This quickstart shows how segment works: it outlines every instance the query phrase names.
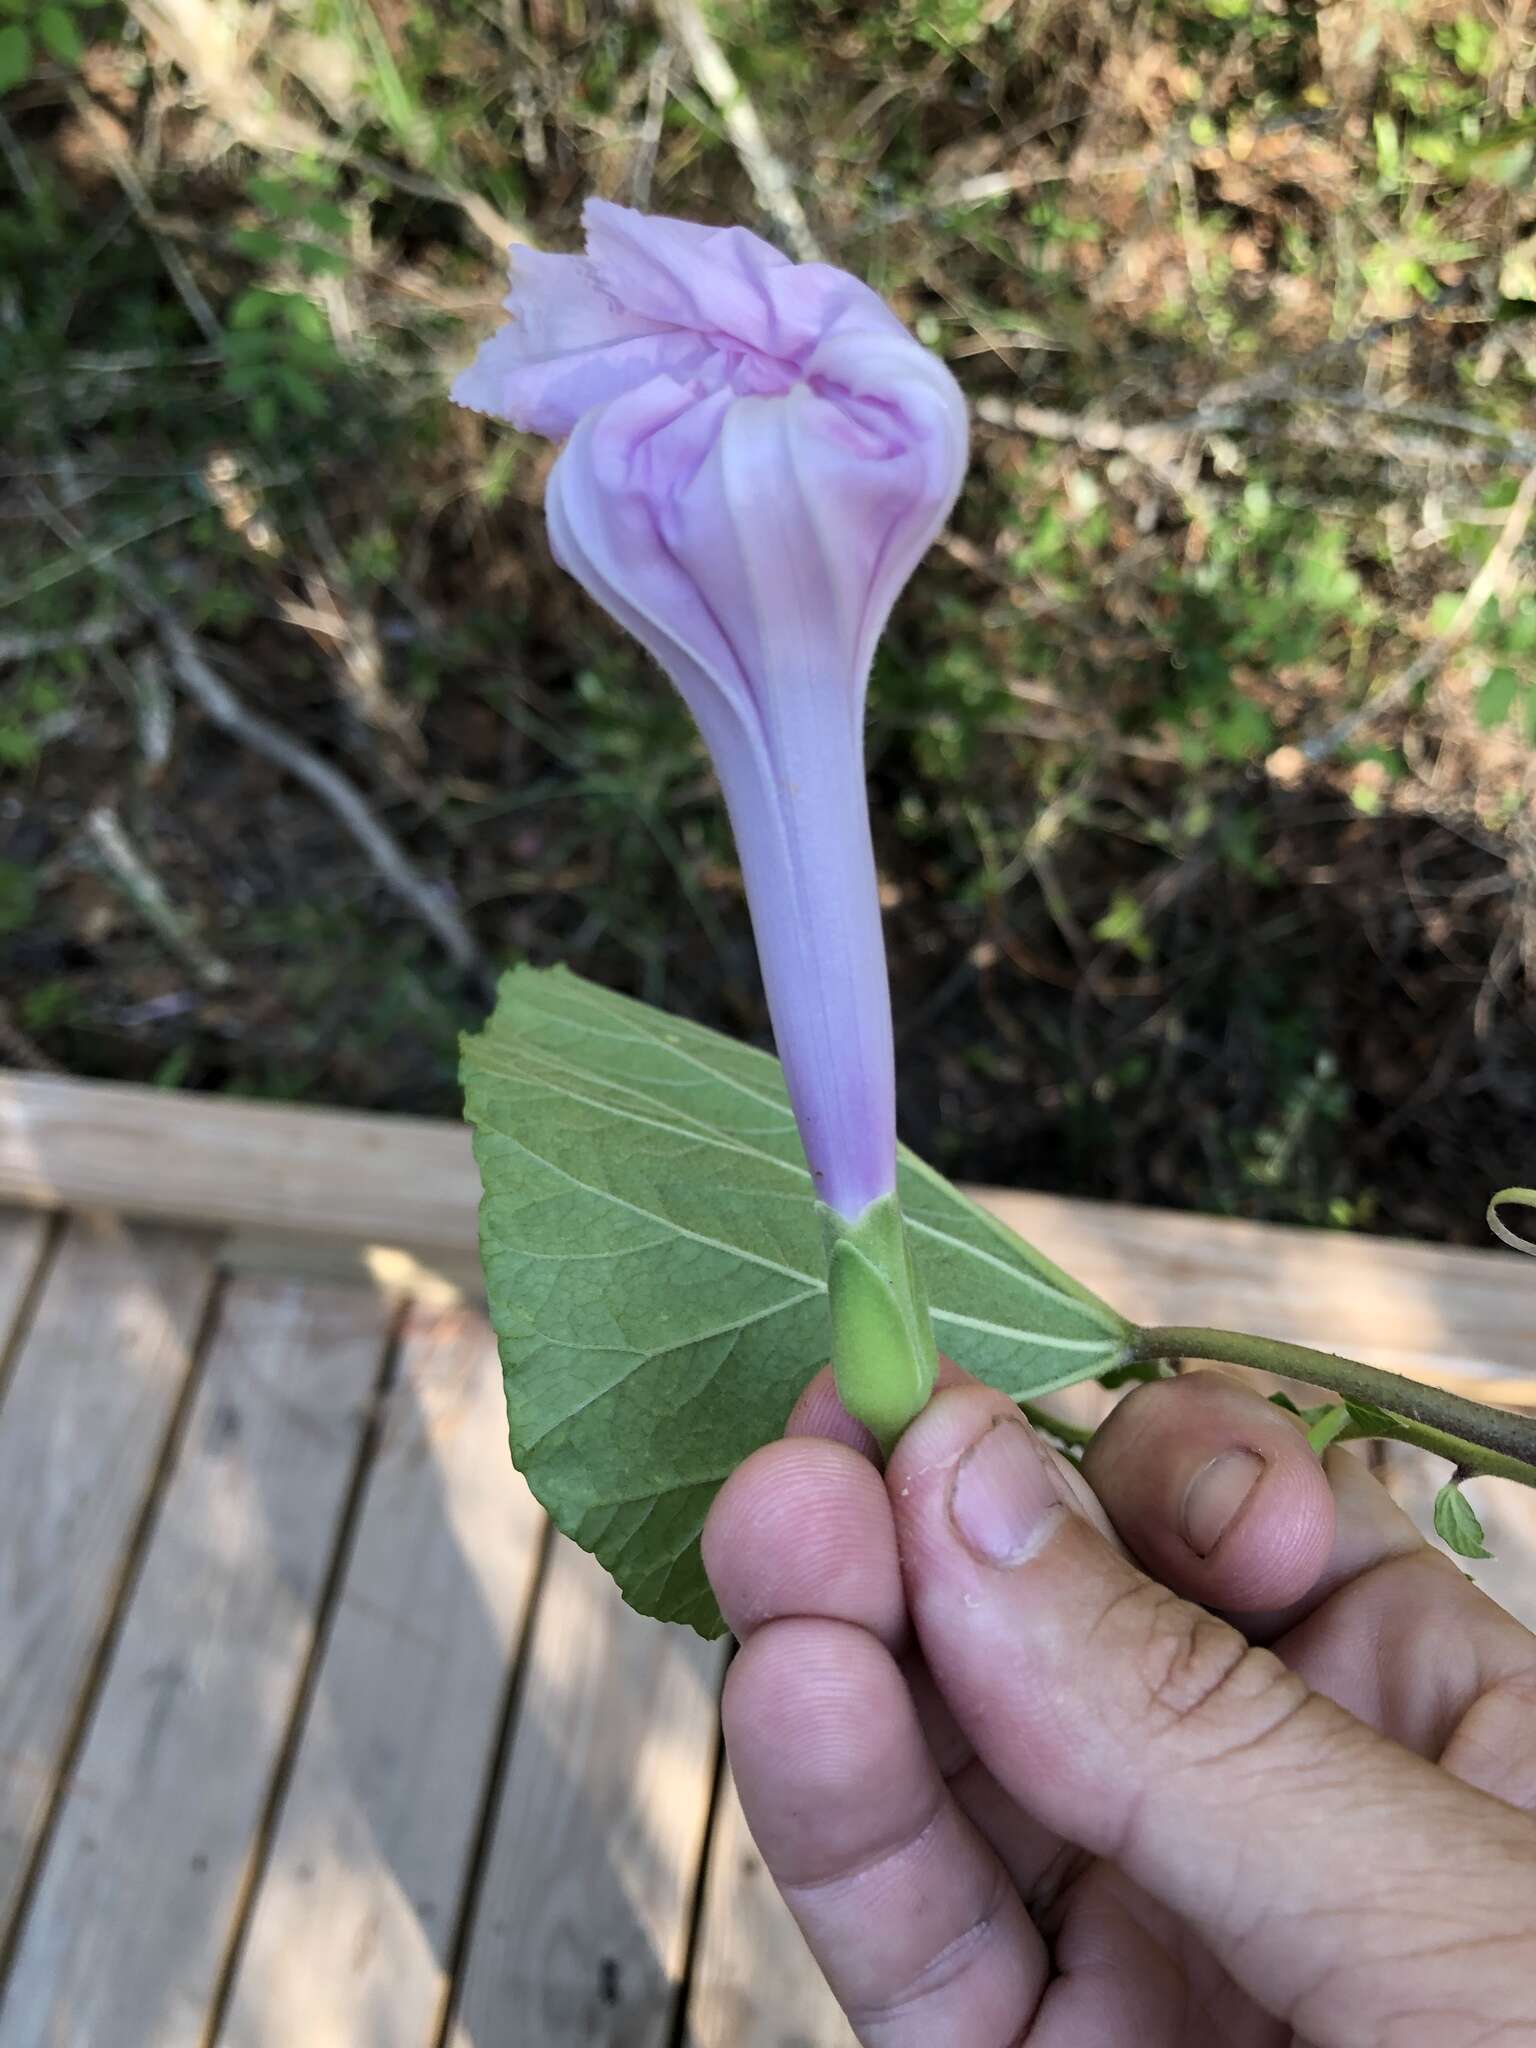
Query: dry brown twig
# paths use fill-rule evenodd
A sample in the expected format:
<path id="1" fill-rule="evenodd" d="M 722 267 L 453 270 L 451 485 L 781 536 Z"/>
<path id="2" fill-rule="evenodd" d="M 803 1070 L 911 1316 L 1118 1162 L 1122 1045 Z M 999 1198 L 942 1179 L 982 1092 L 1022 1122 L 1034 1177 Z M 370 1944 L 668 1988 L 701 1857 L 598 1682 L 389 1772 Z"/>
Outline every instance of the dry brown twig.
<path id="1" fill-rule="evenodd" d="M 16 1021 L 4 998 L 0 996 L 0 1056 L 14 1067 L 62 1077 L 68 1071 L 49 1056 Z"/>
<path id="2" fill-rule="evenodd" d="M 663 127 L 674 53 L 672 45 L 663 39 L 653 53 L 648 70 L 646 103 L 628 176 L 628 194 L 631 205 L 641 209 L 647 207 Z"/>
<path id="3" fill-rule="evenodd" d="M 787 167 L 770 147 L 753 103 L 747 95 L 722 48 L 706 24 L 695 0 L 657 0 L 657 13 L 670 37 L 681 47 L 700 86 L 717 109 L 726 134 L 748 174 L 760 203 L 781 231 L 792 253 L 801 261 L 822 261 L 822 252 L 803 211 Z"/>
<path id="4" fill-rule="evenodd" d="M 253 59 L 273 19 L 269 10 L 238 4 L 233 10 L 214 0 L 130 0 L 131 10 L 145 33 L 184 73 L 216 119 L 241 140 L 257 149 L 343 160 L 416 195 L 453 204 L 498 253 L 529 239 L 526 228 L 505 218 L 485 198 L 439 179 L 365 154 L 277 104 L 260 79 Z"/>
<path id="5" fill-rule="evenodd" d="M 308 508 L 306 524 L 319 566 L 303 566 L 299 572 L 309 603 L 308 608 L 283 602 L 281 609 L 294 622 L 330 641 L 337 651 L 337 681 L 342 694 L 363 723 L 381 736 L 397 756 L 396 771 L 406 761 L 420 765 L 425 751 L 416 713 L 389 690 L 381 633 L 374 609 L 357 595 L 348 568 L 318 501 Z"/>
<path id="6" fill-rule="evenodd" d="M 130 838 L 115 807 L 101 804 L 87 814 L 84 833 L 95 865 L 120 889 L 147 925 L 205 987 L 214 990 L 227 987 L 234 978 L 234 969 L 206 945 L 187 916 L 174 904 L 164 882 Z"/>
<path id="7" fill-rule="evenodd" d="M 135 630 L 135 621 L 119 614 L 82 621 L 76 626 L 41 631 L 0 634 L 0 665 L 29 661 L 41 655 L 65 649 L 100 646 L 125 638 Z"/>
<path id="8" fill-rule="evenodd" d="M 976 414 L 985 423 L 1055 441 L 1071 443 L 1099 453 L 1123 453 L 1138 463 L 1186 508 L 1193 525 L 1209 530 L 1217 521 L 1216 508 L 1193 474 L 1184 473 L 1192 435 L 1184 423 L 1125 425 L 1094 415 L 1074 415 L 1026 404 L 984 398 L 976 404 Z"/>
<path id="9" fill-rule="evenodd" d="M 211 346 L 222 350 L 224 335 L 218 319 L 176 245 L 162 231 L 148 193 L 129 154 L 122 145 L 115 126 L 81 87 L 70 81 L 67 95 L 78 116 L 90 129 L 193 320 Z"/>
<path id="10" fill-rule="evenodd" d="M 329 764 L 268 721 L 247 709 L 217 674 L 182 621 L 156 598 L 135 571 L 120 562 L 116 571 L 156 628 L 178 682 L 225 731 L 305 784 L 327 805 L 394 893 L 432 930 L 458 967 L 485 980 L 489 975 L 481 952 L 446 890 L 432 885 L 418 873 L 392 835 L 372 813 L 359 791 Z"/>
<path id="11" fill-rule="evenodd" d="M 1524 476 L 1497 540 L 1466 590 L 1445 629 L 1426 644 L 1417 656 L 1374 694 L 1318 736 L 1302 742 L 1299 751 L 1307 763 L 1314 766 L 1336 754 L 1360 728 L 1407 700 L 1419 685 L 1435 675 L 1470 632 L 1487 601 L 1505 595 L 1513 578 L 1514 558 L 1522 544 L 1536 508 L 1536 469 L 1534 465 Z"/>
<path id="12" fill-rule="evenodd" d="M 984 426 L 1080 445 L 1093 450 L 1171 459 L 1192 436 L 1220 433 L 1273 433 L 1308 444 L 1339 448 L 1337 432 L 1312 433 L 1293 420 L 1273 426 L 1256 415 L 1256 406 L 1282 406 L 1292 413 L 1308 407 L 1356 412 L 1413 425 L 1439 428 L 1488 442 L 1492 461 L 1509 454 L 1524 462 L 1536 461 L 1536 437 L 1479 417 L 1442 408 L 1405 405 L 1359 392 L 1333 392 L 1287 387 L 1276 372 L 1244 389 L 1211 392 L 1193 411 L 1164 421 L 1125 423 L 1094 413 L 1074 414 L 986 396 L 977 402 L 974 413 Z M 1402 457 L 1445 461 L 1452 452 L 1441 441 L 1395 444 L 1383 451 Z"/>
<path id="13" fill-rule="evenodd" d="M 126 664 L 118 662 L 133 711 L 140 752 L 148 780 L 159 780 L 169 763 L 175 736 L 175 707 L 158 648 L 140 647 Z"/>
<path id="14" fill-rule="evenodd" d="M 112 555 L 100 563 L 157 632 L 177 681 L 225 731 L 306 785 L 330 809 L 390 889 L 427 925 L 459 968 L 489 987 L 490 977 L 485 959 L 445 886 L 435 887 L 419 874 L 392 834 L 373 814 L 361 793 L 327 762 L 267 720 L 248 710 L 213 668 L 190 631 L 132 564 Z M 33 496 L 46 523 L 71 547 L 83 544 L 81 531 L 39 490 Z"/>

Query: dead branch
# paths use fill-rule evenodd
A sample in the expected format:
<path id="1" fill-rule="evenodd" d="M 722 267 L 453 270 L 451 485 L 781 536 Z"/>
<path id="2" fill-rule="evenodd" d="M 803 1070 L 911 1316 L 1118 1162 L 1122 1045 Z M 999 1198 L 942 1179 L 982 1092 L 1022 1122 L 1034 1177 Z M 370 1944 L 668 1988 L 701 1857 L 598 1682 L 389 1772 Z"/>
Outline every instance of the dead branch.
<path id="1" fill-rule="evenodd" d="M 1508 588 L 1515 555 L 1523 541 L 1536 506 L 1536 469 L 1534 465 L 1525 475 L 1510 508 L 1499 537 L 1466 590 L 1444 631 L 1429 641 L 1416 658 L 1363 703 L 1318 736 L 1301 744 L 1300 752 L 1311 766 L 1333 757 L 1359 728 L 1406 701 L 1417 687 L 1436 673 L 1470 632 L 1488 599 L 1502 596 Z"/>
<path id="2" fill-rule="evenodd" d="M 17 1022 L 4 998 L 0 996 L 0 1056 L 13 1066 L 24 1071 L 29 1070 L 62 1077 L 68 1071 L 53 1060 Z"/>
<path id="3" fill-rule="evenodd" d="M 145 646 L 126 664 L 126 678 L 133 707 L 140 748 L 149 778 L 157 779 L 163 772 L 170 759 L 174 739 L 175 719 L 174 700 L 164 673 L 162 658 L 158 649 Z"/>
<path id="4" fill-rule="evenodd" d="M 671 44 L 663 39 L 653 54 L 648 71 L 646 104 L 628 176 L 630 204 L 642 209 L 648 204 L 666 109 L 674 51 Z"/>
<path id="5" fill-rule="evenodd" d="M 143 920 L 204 986 L 211 989 L 225 988 L 235 978 L 232 967 L 205 945 L 186 915 L 175 906 L 162 879 L 130 839 L 116 810 L 108 804 L 93 809 L 86 818 L 85 832 L 97 866 L 119 887 Z"/>
<path id="6" fill-rule="evenodd" d="M 418 873 L 388 829 L 376 819 L 358 790 L 327 762 L 266 720 L 246 708 L 213 669 L 190 632 L 172 612 L 156 600 L 134 570 L 127 569 L 128 587 L 156 628 L 179 683 L 225 731 L 299 780 L 327 805 L 388 886 L 432 930 L 457 966 L 483 980 L 489 976 L 482 954 L 444 887 L 432 885 Z"/>
<path id="7" fill-rule="evenodd" d="M 329 160 L 344 161 L 403 190 L 455 206 L 497 252 L 530 239 L 525 228 L 504 218 L 486 199 L 435 177 L 369 156 L 276 104 L 256 73 L 251 40 L 266 32 L 268 11 L 241 6 L 232 14 L 212 0 L 130 0 L 131 10 L 143 30 L 185 74 L 219 122 L 256 150 L 299 154 L 316 153 Z"/>
<path id="8" fill-rule="evenodd" d="M 267 720 L 248 710 L 213 668 L 190 631 L 155 592 L 136 566 L 111 556 L 102 564 L 157 632 L 178 682 L 223 729 L 306 785 L 329 808 L 375 868 L 383 881 L 432 931 L 456 965 L 488 986 L 491 979 L 484 958 L 445 887 L 431 885 L 416 869 L 387 828 L 374 816 L 360 792 L 327 762 Z M 74 546 L 84 541 L 79 529 L 40 492 L 33 493 L 40 512 L 59 537 Z"/>
<path id="9" fill-rule="evenodd" d="M 208 344 L 222 350 L 224 332 L 208 301 L 176 245 L 161 232 L 152 203 L 132 159 L 121 144 L 116 129 L 82 88 L 71 81 L 67 88 L 70 104 L 93 134 L 136 215 L 155 248 L 177 292 Z"/>
<path id="10" fill-rule="evenodd" d="M 822 253 L 801 206 L 788 170 L 769 144 L 756 111 L 723 50 L 705 22 L 695 0 L 658 0 L 657 11 L 668 34 L 682 49 L 699 84 L 716 107 L 727 136 L 749 176 L 760 203 L 779 228 L 794 255 L 802 261 L 821 261 Z"/>
<path id="11" fill-rule="evenodd" d="M 24 662 L 43 654 L 80 647 L 98 647 L 126 637 L 136 628 L 137 622 L 118 614 L 84 621 L 77 626 L 48 630 L 0 635 L 0 665 Z"/>

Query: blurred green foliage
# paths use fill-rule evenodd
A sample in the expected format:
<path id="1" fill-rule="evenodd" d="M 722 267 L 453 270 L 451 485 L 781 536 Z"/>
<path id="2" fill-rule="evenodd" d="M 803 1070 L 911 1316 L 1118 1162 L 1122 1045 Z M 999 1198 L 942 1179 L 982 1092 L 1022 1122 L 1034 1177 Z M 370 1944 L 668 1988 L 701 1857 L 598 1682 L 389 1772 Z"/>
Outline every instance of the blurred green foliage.
<path id="1" fill-rule="evenodd" d="M 976 409 L 975 464 L 952 528 L 905 598 L 877 660 L 869 738 L 910 1138 L 947 1170 L 1330 1224 L 1473 1230 L 1482 1182 L 1514 1130 L 1536 1128 L 1529 998 L 1536 591 L 1518 491 L 1536 455 L 1536 67 L 1518 9 L 1340 0 L 1319 14 L 1263 0 L 1158 0 L 1150 7 L 723 0 L 705 11 L 829 258 L 869 278 L 953 365 Z M 158 42 L 152 7 L 0 0 L 0 778 L 0 966 L 14 1022 L 62 1064 L 182 1085 L 453 1108 L 453 1037 L 481 1000 L 322 805 L 203 716 L 112 572 L 131 562 L 244 703 L 346 775 L 433 888 L 453 889 L 488 960 L 567 957 L 600 979 L 748 1034 L 764 1029 L 738 876 L 706 764 L 682 707 L 549 563 L 538 508 L 549 451 L 448 409 L 447 376 L 497 316 L 501 239 L 572 247 L 585 191 L 777 234 L 710 92 L 644 9 L 608 0 L 294 0 L 267 18 L 207 0 L 205 49 L 238 49 L 234 86 Z M 106 800 L 236 971 L 230 990 L 196 991 L 76 852 L 83 813 Z"/>
<path id="2" fill-rule="evenodd" d="M 94 11 L 109 4 L 109 0 L 0 0 L 0 93 L 27 83 L 37 66 L 50 60 L 63 67 L 77 66 L 88 41 L 98 32 Z"/>

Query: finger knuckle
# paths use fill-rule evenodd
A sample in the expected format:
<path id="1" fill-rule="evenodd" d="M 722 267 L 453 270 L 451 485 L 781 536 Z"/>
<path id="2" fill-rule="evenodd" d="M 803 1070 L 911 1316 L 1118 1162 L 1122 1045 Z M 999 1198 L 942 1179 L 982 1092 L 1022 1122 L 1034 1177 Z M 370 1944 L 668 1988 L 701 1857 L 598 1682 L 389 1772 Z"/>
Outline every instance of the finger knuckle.
<path id="1" fill-rule="evenodd" d="M 1306 1685 L 1267 1651 L 1253 1649 L 1230 1625 L 1148 1580 L 1124 1595 L 1106 1619 L 1122 1638 L 1120 1648 L 1136 1681 L 1134 1708 L 1139 1735 L 1152 1737 L 1192 1760 L 1218 1761 L 1274 1736 L 1310 1698 Z"/>

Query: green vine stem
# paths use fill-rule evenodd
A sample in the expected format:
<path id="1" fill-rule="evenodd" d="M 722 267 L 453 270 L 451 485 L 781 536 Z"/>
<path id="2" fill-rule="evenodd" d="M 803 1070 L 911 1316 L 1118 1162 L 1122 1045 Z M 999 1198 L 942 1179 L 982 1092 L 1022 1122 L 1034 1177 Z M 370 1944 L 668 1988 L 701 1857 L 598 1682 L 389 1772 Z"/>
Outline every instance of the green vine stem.
<path id="1" fill-rule="evenodd" d="M 1233 1364 L 1319 1385 L 1343 1400 L 1382 1412 L 1380 1430 L 1355 1422 L 1342 1434 L 1386 1436 L 1453 1461 L 1465 1476 L 1503 1477 L 1536 1488 L 1536 1418 L 1480 1403 L 1379 1368 L 1284 1341 L 1207 1328 L 1163 1326 L 1136 1330 L 1122 1358 L 1128 1364 L 1190 1357 Z"/>

